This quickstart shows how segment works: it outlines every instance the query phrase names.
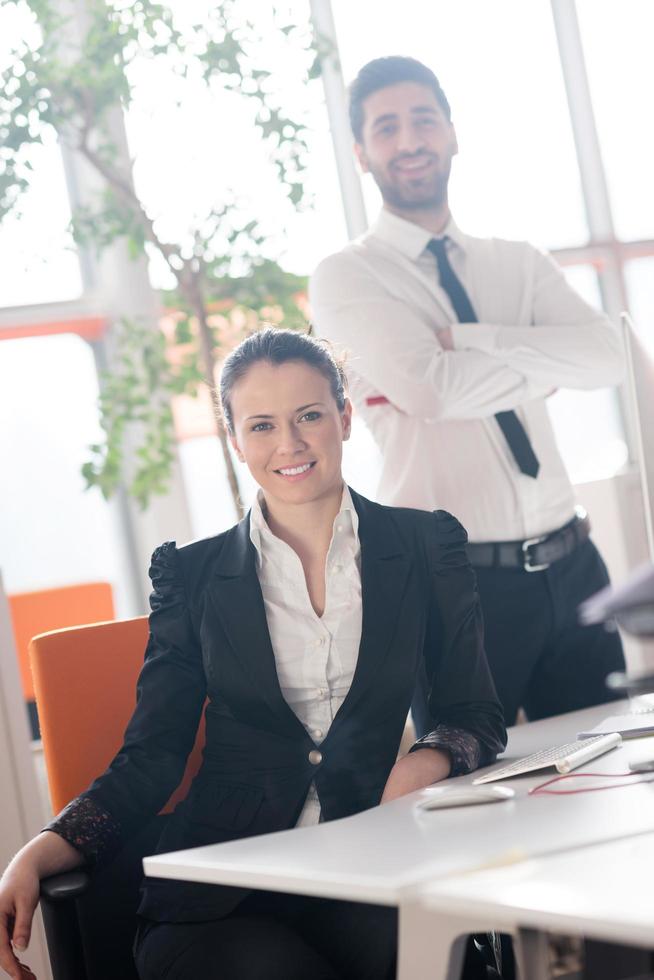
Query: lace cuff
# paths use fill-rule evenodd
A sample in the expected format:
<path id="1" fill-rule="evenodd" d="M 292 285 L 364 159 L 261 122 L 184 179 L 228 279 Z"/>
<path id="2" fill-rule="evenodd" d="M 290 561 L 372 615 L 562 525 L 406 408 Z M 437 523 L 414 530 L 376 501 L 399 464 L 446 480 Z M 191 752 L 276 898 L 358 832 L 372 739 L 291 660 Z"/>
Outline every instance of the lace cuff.
<path id="1" fill-rule="evenodd" d="M 450 776 L 457 776 L 466 774 L 478 768 L 481 755 L 481 747 L 478 739 L 472 734 L 464 730 L 441 724 L 417 741 L 411 748 L 410 752 L 426 748 L 438 749 L 446 752 L 452 760 L 452 765 Z"/>
<path id="2" fill-rule="evenodd" d="M 56 833 L 81 852 L 88 866 L 92 867 L 103 862 L 116 848 L 120 842 L 120 826 L 113 816 L 88 797 L 79 797 L 69 803 L 44 829 Z"/>

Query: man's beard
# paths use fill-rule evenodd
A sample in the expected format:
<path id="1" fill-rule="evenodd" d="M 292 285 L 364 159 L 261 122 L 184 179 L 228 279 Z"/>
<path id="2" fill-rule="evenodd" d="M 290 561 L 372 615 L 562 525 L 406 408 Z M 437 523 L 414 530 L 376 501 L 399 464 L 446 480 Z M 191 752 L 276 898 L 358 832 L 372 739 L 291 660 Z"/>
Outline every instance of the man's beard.
<path id="1" fill-rule="evenodd" d="M 377 171 L 370 167 L 370 171 L 379 189 L 385 203 L 395 209 L 406 210 L 429 210 L 441 208 L 447 201 L 447 195 L 450 172 L 450 165 L 448 164 L 445 172 L 438 173 L 432 176 L 428 182 L 416 181 L 417 187 L 411 188 L 409 179 L 404 186 L 397 183 L 392 183 L 387 180 Z"/>

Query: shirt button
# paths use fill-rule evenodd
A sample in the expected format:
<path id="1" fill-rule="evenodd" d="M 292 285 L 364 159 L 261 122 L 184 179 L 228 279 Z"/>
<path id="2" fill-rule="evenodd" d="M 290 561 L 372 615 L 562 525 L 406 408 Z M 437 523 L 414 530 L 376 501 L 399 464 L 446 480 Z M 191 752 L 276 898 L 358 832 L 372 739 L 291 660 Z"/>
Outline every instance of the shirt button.
<path id="1" fill-rule="evenodd" d="M 309 752 L 308 757 L 309 760 L 312 765 L 319 765 L 322 761 L 322 753 L 319 751 L 314 749 Z"/>
<path id="2" fill-rule="evenodd" d="M 325 644 L 326 640 L 324 636 L 321 636 L 316 642 L 317 647 L 318 646 L 322 646 Z"/>
<path id="3" fill-rule="evenodd" d="M 315 738 L 322 738 L 324 732 L 320 729 L 314 729 L 312 733 Z"/>

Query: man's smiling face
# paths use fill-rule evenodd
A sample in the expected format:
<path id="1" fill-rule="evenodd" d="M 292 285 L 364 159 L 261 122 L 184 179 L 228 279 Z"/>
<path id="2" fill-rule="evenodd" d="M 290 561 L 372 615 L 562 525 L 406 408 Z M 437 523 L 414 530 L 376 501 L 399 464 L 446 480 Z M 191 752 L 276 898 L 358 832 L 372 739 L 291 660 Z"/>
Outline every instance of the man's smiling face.
<path id="1" fill-rule="evenodd" d="M 379 89 L 366 98 L 363 104 L 364 117 L 361 140 L 355 147 L 362 170 L 371 173 L 381 192 L 385 203 L 393 210 L 406 211 L 438 208 L 447 201 L 447 189 L 452 159 L 458 149 L 454 128 L 430 87 L 414 82 L 402 82 Z"/>

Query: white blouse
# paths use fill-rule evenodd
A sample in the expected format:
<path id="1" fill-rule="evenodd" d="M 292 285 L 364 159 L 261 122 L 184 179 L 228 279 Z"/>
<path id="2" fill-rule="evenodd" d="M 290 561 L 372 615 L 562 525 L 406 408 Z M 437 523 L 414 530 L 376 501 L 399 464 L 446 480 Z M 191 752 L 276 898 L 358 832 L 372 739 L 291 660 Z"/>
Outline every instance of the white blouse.
<path id="1" fill-rule="evenodd" d="M 349 692 L 357 662 L 361 636 L 362 610 L 358 517 L 348 488 L 344 486 L 340 510 L 336 516 L 326 562 L 324 615 L 318 616 L 312 607 L 301 562 L 294 550 L 271 532 L 263 515 L 261 491 L 253 504 L 250 519 L 250 536 L 257 553 L 257 570 L 282 694 L 317 746 L 323 741 L 338 710 Z M 296 825 L 316 824 L 320 819 L 320 806 L 314 782 Z"/>

